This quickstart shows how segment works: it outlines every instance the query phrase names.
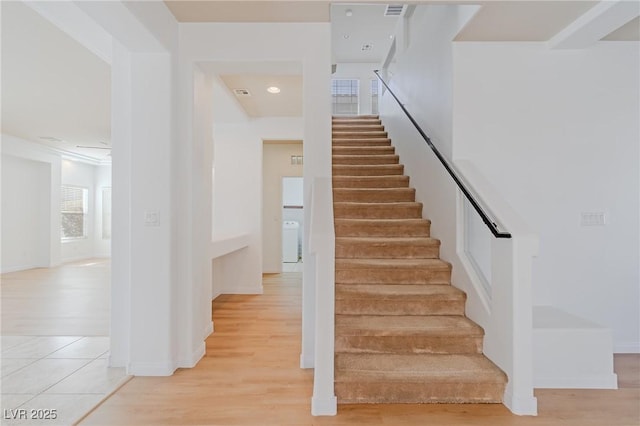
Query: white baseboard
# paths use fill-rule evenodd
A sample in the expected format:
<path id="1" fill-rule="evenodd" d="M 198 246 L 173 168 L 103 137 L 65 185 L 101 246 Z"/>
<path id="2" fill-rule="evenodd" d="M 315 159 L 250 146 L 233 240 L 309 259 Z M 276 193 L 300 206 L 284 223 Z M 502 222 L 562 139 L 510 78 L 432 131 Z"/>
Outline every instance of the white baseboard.
<path id="1" fill-rule="evenodd" d="M 315 364 L 313 356 L 307 357 L 304 353 L 300 353 L 300 368 L 305 369 L 307 369 L 314 368 Z"/>
<path id="2" fill-rule="evenodd" d="M 203 340 L 206 340 L 213 332 L 214 334 L 214 323 L 215 322 L 211 321 L 205 327 L 203 335 Z"/>
<path id="3" fill-rule="evenodd" d="M 206 345 L 203 340 L 198 346 L 191 355 L 189 359 L 184 359 L 178 362 L 178 368 L 192 368 L 196 366 L 199 361 L 203 358 L 206 352 Z"/>
<path id="4" fill-rule="evenodd" d="M 314 396 L 311 401 L 311 412 L 313 416 L 335 416 L 337 413 L 337 400 L 336 396 L 326 397 L 322 398 Z"/>
<path id="5" fill-rule="evenodd" d="M 585 375 L 564 377 L 546 376 L 542 376 L 534 377 L 534 388 L 561 389 L 617 389 L 617 374 L 598 374 L 596 375 Z"/>
<path id="6" fill-rule="evenodd" d="M 614 343 L 614 353 L 627 354 L 636 354 L 640 353 L 640 342 L 624 342 L 620 343 Z"/>
<path id="7" fill-rule="evenodd" d="M 177 367 L 172 362 L 166 361 L 168 362 L 136 363 L 131 363 L 127 365 L 126 371 L 127 375 L 144 376 L 172 376 Z"/>
<path id="8" fill-rule="evenodd" d="M 3 266 L 1 270 L 1 273 L 8 273 L 15 272 L 32 269 L 37 268 L 43 266 L 33 265 L 35 264 L 30 264 L 28 265 L 21 265 L 5 267 Z"/>
<path id="9" fill-rule="evenodd" d="M 508 388 L 505 392 L 503 399 L 504 405 L 514 414 L 518 415 L 522 415 L 537 416 L 537 398 L 533 397 L 519 397 L 514 395 Z"/>

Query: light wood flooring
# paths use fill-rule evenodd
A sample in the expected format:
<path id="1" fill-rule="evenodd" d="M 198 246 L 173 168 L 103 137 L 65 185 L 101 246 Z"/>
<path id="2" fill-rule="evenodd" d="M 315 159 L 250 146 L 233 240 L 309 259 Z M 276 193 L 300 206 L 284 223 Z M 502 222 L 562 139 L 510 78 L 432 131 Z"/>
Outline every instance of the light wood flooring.
<path id="1" fill-rule="evenodd" d="M 2 274 L 0 287 L 2 315 L 1 335 L 37 336 L 108 336 L 110 315 L 110 261 L 106 259 L 91 259 L 67 264 L 52 268 L 41 268 Z"/>
<path id="2" fill-rule="evenodd" d="M 616 368 L 621 390 L 537 390 L 539 417 L 521 417 L 513 415 L 500 404 L 484 405 L 341 405 L 336 417 L 314 417 L 310 415 L 310 401 L 312 390 L 312 371 L 299 369 L 301 308 L 301 273 L 264 275 L 264 295 L 226 295 L 218 297 L 213 304 L 215 331 L 207 340 L 207 355 L 194 369 L 180 369 L 171 377 L 135 377 L 116 392 L 79 424 L 86 425 L 444 425 L 458 425 L 635 426 L 640 425 L 640 355 L 616 355 Z"/>

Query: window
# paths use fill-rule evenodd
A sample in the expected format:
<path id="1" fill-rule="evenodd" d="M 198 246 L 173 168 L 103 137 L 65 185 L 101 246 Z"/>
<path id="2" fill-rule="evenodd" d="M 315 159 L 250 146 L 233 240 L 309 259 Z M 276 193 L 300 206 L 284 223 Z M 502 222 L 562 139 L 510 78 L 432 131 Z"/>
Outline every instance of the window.
<path id="1" fill-rule="evenodd" d="M 83 238 L 87 237 L 87 233 L 88 193 L 88 189 L 80 187 L 70 186 L 63 185 L 61 189 L 61 239 L 65 240 Z"/>
<path id="2" fill-rule="evenodd" d="M 379 114 L 378 99 L 378 80 L 376 79 L 372 79 L 371 82 L 372 110 L 372 114 L 376 115 Z"/>
<path id="3" fill-rule="evenodd" d="M 334 115 L 358 115 L 358 104 L 359 82 L 358 80 L 332 80 L 332 107 Z"/>

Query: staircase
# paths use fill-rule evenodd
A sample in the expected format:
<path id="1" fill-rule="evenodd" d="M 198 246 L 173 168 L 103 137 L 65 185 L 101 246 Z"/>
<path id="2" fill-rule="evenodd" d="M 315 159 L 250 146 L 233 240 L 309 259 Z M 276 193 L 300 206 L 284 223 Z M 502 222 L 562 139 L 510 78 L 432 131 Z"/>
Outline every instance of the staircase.
<path id="1" fill-rule="evenodd" d="M 422 204 L 415 201 L 415 189 L 409 187 L 409 178 L 403 174 L 403 168 L 378 117 L 374 116 L 333 118 L 333 188 L 336 243 L 335 390 L 339 403 L 501 403 L 506 383 L 506 375 L 482 354 L 483 329 L 464 316 L 466 294 L 450 285 L 451 265 L 439 259 L 439 241 L 430 237 L 430 221 L 422 218 Z"/>

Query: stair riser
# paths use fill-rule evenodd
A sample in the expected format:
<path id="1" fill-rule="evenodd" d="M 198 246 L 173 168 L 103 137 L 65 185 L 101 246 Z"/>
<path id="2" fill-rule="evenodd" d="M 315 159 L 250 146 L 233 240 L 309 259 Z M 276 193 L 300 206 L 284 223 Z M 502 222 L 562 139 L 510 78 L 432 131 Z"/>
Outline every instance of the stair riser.
<path id="1" fill-rule="evenodd" d="M 408 188 L 409 182 L 409 178 L 405 176 L 394 176 L 376 177 L 374 176 L 365 178 L 351 177 L 346 177 L 334 176 L 333 179 L 334 197 L 335 195 L 335 189 L 348 188 L 370 188 L 374 189 L 383 188 Z M 415 189 L 412 189 L 413 193 L 415 194 Z"/>
<path id="2" fill-rule="evenodd" d="M 394 155 L 395 151 L 395 148 L 391 146 L 379 146 L 381 147 L 373 146 L 356 147 L 346 146 L 333 146 L 332 151 L 333 155 Z"/>
<path id="3" fill-rule="evenodd" d="M 358 258 L 362 259 L 366 258 L 379 259 L 404 258 L 430 258 L 432 259 L 439 258 L 439 244 L 405 244 L 395 243 L 391 244 L 387 243 L 361 243 L 339 242 L 337 241 L 335 247 L 335 258 Z"/>
<path id="4" fill-rule="evenodd" d="M 398 176 L 403 175 L 404 166 L 398 165 L 370 167 L 355 167 L 342 165 L 344 166 L 333 166 L 332 171 L 334 176 Z"/>
<path id="5" fill-rule="evenodd" d="M 385 189 L 381 190 L 373 189 L 369 190 L 347 189 L 341 189 L 335 188 L 333 192 L 333 198 L 334 202 L 364 202 L 371 203 L 394 202 L 415 202 L 415 189 L 404 188 L 402 189 Z"/>
<path id="6" fill-rule="evenodd" d="M 335 232 L 337 236 L 352 237 L 388 237 L 400 235 L 409 235 L 413 237 L 418 237 L 420 236 L 429 237 L 430 233 L 430 223 L 427 221 L 416 223 L 379 224 L 374 222 L 355 223 L 346 221 L 344 222 L 337 220 L 335 224 Z"/>
<path id="7" fill-rule="evenodd" d="M 504 384 L 496 383 L 405 383 L 373 382 L 365 381 L 360 383 L 356 382 L 345 383 L 335 382 L 335 391 L 339 404 L 378 403 L 501 403 L 504 390 Z"/>
<path id="8" fill-rule="evenodd" d="M 335 123 L 332 128 L 333 132 L 365 132 L 380 131 L 384 131 L 384 127 L 380 124 L 360 123 L 355 124 L 353 123 Z"/>
<path id="9" fill-rule="evenodd" d="M 353 120 L 379 120 L 379 115 L 367 114 L 369 115 L 338 115 L 332 116 L 332 120 L 335 122 L 340 122 L 346 120 L 346 121 Z"/>
<path id="10" fill-rule="evenodd" d="M 331 121 L 333 127 L 339 126 L 352 125 L 382 125 L 382 124 L 380 119 L 335 119 Z"/>
<path id="11" fill-rule="evenodd" d="M 368 165 L 391 164 L 399 164 L 399 157 L 395 155 L 335 155 L 333 157 L 333 165 Z"/>
<path id="12" fill-rule="evenodd" d="M 363 219 L 391 219 L 414 218 L 421 218 L 422 212 L 422 205 L 399 206 L 392 203 L 388 205 L 381 204 L 368 206 L 364 207 L 360 205 L 353 206 L 346 204 L 336 204 L 334 206 L 334 218 L 340 218 Z"/>
<path id="13" fill-rule="evenodd" d="M 482 336 L 363 336 L 343 336 L 338 324 L 336 328 L 335 353 L 406 354 L 473 354 L 482 352 Z"/>
<path id="14" fill-rule="evenodd" d="M 346 132 L 337 132 L 333 131 L 332 134 L 332 139 L 355 139 L 378 138 L 388 138 L 387 132 L 383 131 L 368 131 Z"/>
<path id="15" fill-rule="evenodd" d="M 332 146 L 335 147 L 386 147 L 391 146 L 391 141 L 387 138 L 363 139 L 342 139 L 334 137 L 332 141 Z"/>
<path id="16" fill-rule="evenodd" d="M 439 284 L 446 285 L 450 284 L 450 270 L 407 269 L 345 269 L 343 270 L 337 269 L 335 273 L 335 280 L 336 284 Z"/>
<path id="17" fill-rule="evenodd" d="M 404 297 L 400 296 L 396 298 L 374 299 L 362 299 L 354 298 L 336 299 L 335 314 L 354 315 L 464 315 L 465 303 L 463 299 L 455 300 L 434 300 L 428 297 Z"/>

